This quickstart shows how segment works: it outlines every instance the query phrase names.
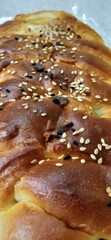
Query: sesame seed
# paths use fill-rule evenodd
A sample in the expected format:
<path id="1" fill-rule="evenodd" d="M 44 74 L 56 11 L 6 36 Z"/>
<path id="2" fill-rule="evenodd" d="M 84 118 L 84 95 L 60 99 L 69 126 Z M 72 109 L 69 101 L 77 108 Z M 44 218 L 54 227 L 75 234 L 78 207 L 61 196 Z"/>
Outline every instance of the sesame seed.
<path id="1" fill-rule="evenodd" d="M 79 102 L 83 102 L 83 99 L 79 97 L 77 99 Z"/>
<path id="2" fill-rule="evenodd" d="M 58 157 L 58 161 L 59 160 L 64 158 L 64 154 L 62 154 L 62 155 Z"/>
<path id="3" fill-rule="evenodd" d="M 61 74 L 65 73 L 64 72 L 63 68 L 61 71 Z"/>
<path id="4" fill-rule="evenodd" d="M 37 110 L 35 109 L 33 109 L 33 113 L 37 113 Z"/>
<path id="5" fill-rule="evenodd" d="M 85 159 L 81 159 L 80 161 L 83 165 L 86 161 Z"/>
<path id="6" fill-rule="evenodd" d="M 83 73 L 82 69 L 80 72 L 79 70 L 79 75 L 82 75 Z"/>
<path id="7" fill-rule="evenodd" d="M 71 75 L 74 75 L 75 73 L 75 71 L 73 71 L 72 70 Z"/>
<path id="8" fill-rule="evenodd" d="M 111 187 L 107 187 L 106 190 L 107 193 L 110 193 L 111 191 Z"/>
<path id="9" fill-rule="evenodd" d="M 101 139 L 101 143 L 105 143 L 105 141 L 102 137 Z"/>
<path id="10" fill-rule="evenodd" d="M 36 90 L 36 87 L 35 86 L 31 86 L 32 89 L 35 90 Z"/>
<path id="11" fill-rule="evenodd" d="M 62 134 L 62 138 L 66 138 L 67 134 L 65 132 Z"/>
<path id="12" fill-rule="evenodd" d="M 37 73 L 34 71 L 32 71 L 32 74 L 35 75 Z"/>
<path id="13" fill-rule="evenodd" d="M 0 57 L 4 56 L 4 53 L 0 53 Z"/>
<path id="14" fill-rule="evenodd" d="M 15 102 L 17 100 L 15 99 L 10 99 L 9 102 Z"/>
<path id="15" fill-rule="evenodd" d="M 36 164 L 37 163 L 37 159 L 33 159 L 31 162 L 31 164 Z"/>
<path id="16" fill-rule="evenodd" d="M 84 132 L 85 128 L 80 128 L 79 131 L 80 133 Z"/>
<path id="17" fill-rule="evenodd" d="M 18 87 L 19 86 L 21 88 L 23 86 L 22 83 L 19 83 Z"/>
<path id="18" fill-rule="evenodd" d="M 28 88 L 28 91 L 30 92 L 34 91 L 30 88 Z"/>
<path id="19" fill-rule="evenodd" d="M 95 96 L 96 99 L 100 99 L 102 97 L 99 95 L 95 95 Z"/>
<path id="20" fill-rule="evenodd" d="M 89 138 L 85 140 L 85 143 L 86 145 L 90 143 L 91 140 Z"/>
<path id="21" fill-rule="evenodd" d="M 24 81 L 21 83 L 26 86 L 28 85 L 28 83 Z"/>
<path id="22" fill-rule="evenodd" d="M 38 100 L 38 97 L 34 97 L 33 100 L 36 101 L 40 101 L 42 100 Z"/>
<path id="23" fill-rule="evenodd" d="M 42 95 L 40 95 L 40 99 L 44 99 L 44 96 Z"/>
<path id="24" fill-rule="evenodd" d="M 0 102 L 0 106 L 3 106 L 3 102 Z"/>
<path id="25" fill-rule="evenodd" d="M 38 94 L 37 93 L 33 93 L 33 97 L 34 96 L 38 97 Z"/>
<path id="26" fill-rule="evenodd" d="M 59 166 L 57 167 L 63 166 L 63 163 L 56 163 L 55 166 Z"/>
<path id="27" fill-rule="evenodd" d="M 41 113 L 41 116 L 44 117 L 48 114 L 46 113 Z"/>
<path id="28" fill-rule="evenodd" d="M 27 103 L 23 103 L 22 105 L 23 107 L 27 105 Z"/>
<path id="29" fill-rule="evenodd" d="M 94 160 L 96 160 L 96 156 L 94 154 L 90 154 L 90 157 Z"/>
<path id="30" fill-rule="evenodd" d="M 31 99 L 31 96 L 27 96 L 26 95 L 25 100 L 27 100 Z"/>
<path id="31" fill-rule="evenodd" d="M 27 109 L 30 107 L 27 105 L 25 105 L 24 108 Z"/>
<path id="32" fill-rule="evenodd" d="M 93 83 L 97 82 L 96 78 L 92 77 L 91 80 Z"/>
<path id="33" fill-rule="evenodd" d="M 85 151 L 86 149 L 86 147 L 80 147 L 80 151 Z"/>
<path id="34" fill-rule="evenodd" d="M 77 156 L 73 156 L 72 159 L 74 160 L 78 160 L 80 158 Z"/>
<path id="35" fill-rule="evenodd" d="M 77 108 L 73 108 L 73 111 L 77 111 L 79 109 Z"/>
<path id="36" fill-rule="evenodd" d="M 80 139 L 80 143 L 83 144 L 85 140 L 82 136 Z"/>
<path id="37" fill-rule="evenodd" d="M 78 135 L 80 133 L 79 129 L 78 131 L 74 131 L 73 134 L 73 136 Z"/>
<path id="38" fill-rule="evenodd" d="M 23 49 L 19 47 L 18 50 L 19 51 Z"/>
<path id="39" fill-rule="evenodd" d="M 106 102 L 108 101 L 108 98 L 104 98 L 103 101 Z"/>
<path id="40" fill-rule="evenodd" d="M 97 162 L 99 163 L 97 164 L 102 164 L 103 160 L 102 158 L 103 157 L 99 158 Z"/>
<path id="41" fill-rule="evenodd" d="M 33 60 L 30 61 L 32 65 L 33 64 L 36 62 Z"/>
<path id="42" fill-rule="evenodd" d="M 27 96 L 27 93 L 26 92 L 22 92 L 22 95 Z"/>
<path id="43" fill-rule="evenodd" d="M 99 144 L 97 146 L 100 152 L 102 150 L 102 146 L 103 145 Z"/>
<path id="44" fill-rule="evenodd" d="M 11 71 L 12 76 L 14 74 L 15 74 L 16 71 Z"/>
<path id="45" fill-rule="evenodd" d="M 66 139 L 62 138 L 60 140 L 61 144 L 62 143 L 66 142 Z"/>
<path id="46" fill-rule="evenodd" d="M 27 77 L 28 73 L 26 73 L 28 72 L 24 73 L 24 77 Z"/>
<path id="47" fill-rule="evenodd" d="M 46 89 L 48 90 L 46 91 L 50 92 L 52 89 L 52 87 Z"/>
<path id="48" fill-rule="evenodd" d="M 85 116 L 82 117 L 83 119 L 84 120 L 88 118 L 89 117 L 85 115 Z"/>
<path id="49" fill-rule="evenodd" d="M 3 98 L 8 96 L 5 94 L 1 94 L 2 99 Z"/>
<path id="50" fill-rule="evenodd" d="M 59 89 L 58 94 L 59 97 L 60 95 L 61 97 L 62 93 Z"/>
<path id="51" fill-rule="evenodd" d="M 111 145 L 108 145 L 104 148 L 107 150 L 111 149 Z"/>
<path id="52" fill-rule="evenodd" d="M 45 160 L 40 160 L 38 163 L 39 165 L 45 162 Z"/>
<path id="53" fill-rule="evenodd" d="M 99 152 L 98 148 L 97 147 L 94 151 L 94 153 L 96 156 Z"/>
<path id="54" fill-rule="evenodd" d="M 111 197 L 111 192 L 107 195 L 110 197 Z"/>
<path id="55" fill-rule="evenodd" d="M 52 80 L 52 85 L 55 86 L 57 85 L 57 83 L 53 81 Z"/>
<path id="56" fill-rule="evenodd" d="M 70 149 L 71 148 L 71 144 L 69 143 L 67 143 L 67 148 Z"/>
<path id="57" fill-rule="evenodd" d="M 73 47 L 72 49 L 73 51 L 77 50 L 77 47 Z"/>
<path id="58" fill-rule="evenodd" d="M 58 64 L 54 64 L 54 67 L 58 67 Z"/>

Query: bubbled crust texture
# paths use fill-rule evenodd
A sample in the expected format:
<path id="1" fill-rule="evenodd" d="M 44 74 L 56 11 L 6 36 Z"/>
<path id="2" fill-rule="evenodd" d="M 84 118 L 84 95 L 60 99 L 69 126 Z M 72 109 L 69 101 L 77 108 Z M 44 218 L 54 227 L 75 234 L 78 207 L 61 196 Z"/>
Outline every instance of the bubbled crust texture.
<path id="1" fill-rule="evenodd" d="M 111 131 L 111 52 L 104 44 L 100 36 L 93 30 L 69 14 L 62 12 L 48 11 L 25 15 L 19 15 L 15 19 L 0 26 L 0 137 L 0 240 L 53 240 L 111 240 Z"/>

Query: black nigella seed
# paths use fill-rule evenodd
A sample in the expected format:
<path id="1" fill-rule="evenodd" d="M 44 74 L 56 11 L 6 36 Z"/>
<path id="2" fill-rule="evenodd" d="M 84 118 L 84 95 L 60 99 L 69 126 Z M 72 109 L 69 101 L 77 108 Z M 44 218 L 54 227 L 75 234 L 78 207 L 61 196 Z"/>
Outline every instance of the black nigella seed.
<path id="1" fill-rule="evenodd" d="M 7 91 L 5 92 L 10 93 L 10 90 L 8 89 L 5 90 Z"/>
<path id="2" fill-rule="evenodd" d="M 36 66 L 36 63 L 34 62 L 30 65 L 35 66 Z"/>
<path id="3" fill-rule="evenodd" d="M 61 136 L 63 133 L 63 129 L 61 128 L 59 128 L 57 132 L 57 135 Z"/>
<path id="4" fill-rule="evenodd" d="M 75 130 L 72 126 L 71 131 L 74 132 L 75 132 Z"/>
<path id="5" fill-rule="evenodd" d="M 36 68 L 37 72 L 43 72 L 44 70 L 44 68 L 42 64 L 38 63 L 37 65 L 36 63 Z"/>
<path id="6" fill-rule="evenodd" d="M 81 36 L 79 35 L 76 36 L 78 37 L 76 38 L 81 39 Z"/>
<path id="7" fill-rule="evenodd" d="M 60 139 L 60 135 L 56 134 L 55 135 L 54 137 L 57 139 Z"/>
<path id="8" fill-rule="evenodd" d="M 76 88 L 74 86 L 70 86 L 70 89 L 74 90 Z"/>
<path id="9" fill-rule="evenodd" d="M 32 75 L 28 74 L 26 77 L 30 79 L 34 78 L 33 77 Z"/>
<path id="10" fill-rule="evenodd" d="M 37 44 L 35 43 L 37 42 L 32 42 L 33 45 Z"/>
<path id="11" fill-rule="evenodd" d="M 65 83 L 61 83 L 60 86 L 61 89 L 66 90 L 68 89 L 68 85 Z"/>
<path id="12" fill-rule="evenodd" d="M 55 96 L 55 94 L 53 93 L 51 94 L 49 95 L 51 96 Z"/>
<path id="13" fill-rule="evenodd" d="M 54 98 L 53 101 L 54 103 L 59 105 L 62 106 L 66 106 L 69 102 L 69 100 L 65 97 L 58 97 L 58 96 Z"/>
<path id="14" fill-rule="evenodd" d="M 106 240 L 108 239 L 100 238 L 98 239 L 96 240 Z"/>
<path id="15" fill-rule="evenodd" d="M 55 45 L 57 46 L 61 46 L 61 43 L 60 42 L 56 42 Z"/>
<path id="16" fill-rule="evenodd" d="M 74 140 L 73 143 L 73 145 L 78 146 L 78 142 Z"/>
<path id="17" fill-rule="evenodd" d="M 60 106 L 60 101 L 58 97 L 55 97 L 53 100 L 53 101 L 55 104 L 59 104 Z"/>
<path id="18" fill-rule="evenodd" d="M 52 73 L 49 74 L 50 79 L 54 79 L 54 74 Z"/>
<path id="19" fill-rule="evenodd" d="M 64 158 L 64 160 L 72 159 L 71 158 L 71 156 L 70 155 L 66 155 Z"/>
<path id="20" fill-rule="evenodd" d="M 20 91 L 23 92 L 25 91 L 24 88 L 20 88 Z"/>
<path id="21" fill-rule="evenodd" d="M 38 36 L 42 37 L 44 35 L 41 34 Z"/>
<path id="22" fill-rule="evenodd" d="M 71 130 L 69 129 L 73 126 L 73 122 L 70 122 L 64 125 L 65 126 L 60 126 L 58 129 L 57 133 L 58 135 L 62 135 L 64 131 L 65 132 L 69 130 Z"/>
<path id="23" fill-rule="evenodd" d="M 107 204 L 107 206 L 110 206 L 111 208 L 111 202 L 110 200 Z"/>
<path id="24" fill-rule="evenodd" d="M 18 41 L 19 39 L 19 37 L 15 36 L 15 40 Z"/>

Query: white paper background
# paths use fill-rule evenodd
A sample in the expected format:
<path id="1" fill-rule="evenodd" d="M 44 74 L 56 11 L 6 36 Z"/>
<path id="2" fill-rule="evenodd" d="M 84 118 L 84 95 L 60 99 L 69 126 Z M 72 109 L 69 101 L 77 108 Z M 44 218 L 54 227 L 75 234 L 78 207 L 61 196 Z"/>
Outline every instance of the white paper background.
<path id="1" fill-rule="evenodd" d="M 104 39 L 107 45 L 111 47 L 111 0 L 17 0 L 3 0 L 1 1 L 0 2 L 0 17 L 1 21 L 5 21 L 4 17 L 6 17 L 15 16 L 16 14 L 33 12 L 43 10 L 63 10 L 69 12 L 73 14 L 86 23 L 95 29 Z"/>

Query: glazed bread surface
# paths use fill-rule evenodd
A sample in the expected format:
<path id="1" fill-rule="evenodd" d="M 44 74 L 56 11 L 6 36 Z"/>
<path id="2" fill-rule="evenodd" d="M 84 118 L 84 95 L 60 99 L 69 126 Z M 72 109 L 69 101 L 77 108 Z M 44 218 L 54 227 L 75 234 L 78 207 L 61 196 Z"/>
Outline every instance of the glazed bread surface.
<path id="1" fill-rule="evenodd" d="M 0 26 L 0 240 L 101 240 L 111 240 L 111 51 L 105 46 L 101 37 L 93 30 L 68 13 L 56 11 L 46 11 L 36 13 L 16 16 L 14 20 L 5 23 Z"/>

